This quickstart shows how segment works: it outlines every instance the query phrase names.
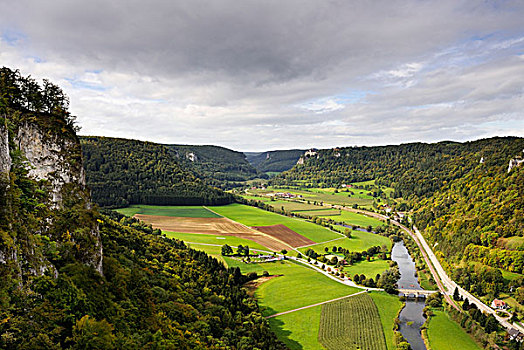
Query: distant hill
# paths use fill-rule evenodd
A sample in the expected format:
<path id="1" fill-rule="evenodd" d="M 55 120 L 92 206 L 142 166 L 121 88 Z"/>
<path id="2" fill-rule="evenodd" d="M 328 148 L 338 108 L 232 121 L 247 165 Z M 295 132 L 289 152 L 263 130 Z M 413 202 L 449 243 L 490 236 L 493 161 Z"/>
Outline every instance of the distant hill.
<path id="1" fill-rule="evenodd" d="M 228 188 L 230 182 L 240 182 L 256 178 L 260 176 L 259 172 L 248 162 L 244 153 L 218 146 L 206 145 L 166 145 L 180 161 L 195 172 L 208 183 L 214 186 L 222 188 Z"/>
<path id="2" fill-rule="evenodd" d="M 87 182 L 92 191 L 93 200 L 101 206 L 108 207 L 122 207 L 131 204 L 145 204 L 174 205 L 225 204 L 233 201 L 232 196 L 216 188 L 210 186 L 196 174 L 186 162 L 182 161 L 174 154 L 172 149 L 164 145 L 134 140 L 90 136 L 80 138 L 84 159 Z"/>
<path id="3" fill-rule="evenodd" d="M 245 152 L 247 160 L 260 172 L 266 173 L 267 172 L 281 172 L 289 170 L 295 166 L 300 156 L 304 154 L 305 150 L 275 150 L 277 151 L 259 152 Z"/>

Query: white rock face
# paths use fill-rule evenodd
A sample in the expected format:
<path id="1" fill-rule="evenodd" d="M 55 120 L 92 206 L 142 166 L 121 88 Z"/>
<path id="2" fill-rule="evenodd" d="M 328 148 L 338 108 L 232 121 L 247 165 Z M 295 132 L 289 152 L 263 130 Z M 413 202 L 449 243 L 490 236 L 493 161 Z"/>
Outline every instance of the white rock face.
<path id="1" fill-rule="evenodd" d="M 186 154 L 186 158 L 192 162 L 194 162 L 198 160 L 198 157 L 192 152 Z"/>
<path id="2" fill-rule="evenodd" d="M 1 126 L 0 127 L 0 174 L 8 173 L 10 170 L 11 164 L 11 160 L 9 152 L 8 131 L 3 125 Z"/>
<path id="3" fill-rule="evenodd" d="M 27 166 L 29 170 L 28 176 L 36 180 L 42 180 L 47 179 L 50 183 L 51 208 L 56 208 L 60 207 L 62 203 L 62 190 L 65 184 L 71 183 L 75 183 L 85 187 L 85 174 L 82 166 L 74 168 L 65 158 L 65 154 L 75 148 L 75 143 L 65 138 L 59 138 L 55 136 L 43 135 L 40 129 L 30 124 L 24 124 L 19 129 L 18 133 L 15 138 L 20 150 L 25 156 L 28 162 Z"/>
<path id="4" fill-rule="evenodd" d="M 514 158 L 509 161 L 508 172 L 508 173 L 514 168 L 520 166 L 523 162 L 524 164 L 524 159 L 520 158 Z"/>

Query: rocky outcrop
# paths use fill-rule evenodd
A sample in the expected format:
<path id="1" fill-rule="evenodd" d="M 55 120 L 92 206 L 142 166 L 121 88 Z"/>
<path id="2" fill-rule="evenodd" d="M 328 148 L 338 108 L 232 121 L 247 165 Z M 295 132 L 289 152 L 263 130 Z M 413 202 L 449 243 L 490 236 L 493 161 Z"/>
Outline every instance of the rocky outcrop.
<path id="1" fill-rule="evenodd" d="M 46 244 L 58 247 L 73 244 L 74 254 L 80 262 L 92 266 L 101 274 L 103 265 L 102 244 L 97 222 L 91 207 L 90 196 L 86 186 L 80 143 L 72 129 L 59 123 L 55 125 L 53 121 L 34 118 L 28 118 L 8 131 L 4 126 L 0 127 L 0 177 L 2 188 L 0 221 L 4 221 L 0 250 L 0 263 L 12 266 L 18 275 L 30 275 L 39 276 L 49 271 L 57 277 L 58 272 L 47 252 Z M 45 205 L 46 211 L 32 211 L 36 213 L 31 225 L 25 225 L 25 212 L 19 212 L 20 206 L 13 206 L 9 194 L 9 172 L 12 167 L 27 169 L 26 179 L 33 181 L 40 192 L 48 195 L 38 199 L 40 205 Z M 82 220 L 69 219 L 72 205 L 76 213 L 81 213 Z"/>
<path id="2" fill-rule="evenodd" d="M 81 164 L 81 158 L 78 158 L 78 141 L 74 139 L 63 137 L 59 135 L 46 133 L 37 126 L 29 123 L 24 123 L 19 128 L 15 140 L 18 147 L 27 160 L 27 166 L 29 170 L 28 176 L 38 181 L 43 180 L 48 181 L 48 186 L 50 194 L 50 204 L 53 208 L 57 208 L 61 207 L 63 199 L 63 189 L 66 184 L 74 184 L 79 186 L 84 190 L 86 185 L 84 170 Z M 80 164 L 73 164 L 78 162 L 80 159 Z"/>
<path id="3" fill-rule="evenodd" d="M 11 159 L 9 153 L 9 147 L 8 132 L 6 128 L 2 125 L 0 125 L 0 176 L 2 176 L 1 174 L 5 174 L 9 172 L 11 164 Z"/>

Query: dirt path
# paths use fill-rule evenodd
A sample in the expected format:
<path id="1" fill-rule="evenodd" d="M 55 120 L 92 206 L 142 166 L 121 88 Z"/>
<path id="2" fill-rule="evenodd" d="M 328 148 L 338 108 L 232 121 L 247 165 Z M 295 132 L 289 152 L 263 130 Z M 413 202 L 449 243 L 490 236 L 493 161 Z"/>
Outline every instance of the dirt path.
<path id="1" fill-rule="evenodd" d="M 279 313 L 272 315 L 266 317 L 267 319 L 283 315 L 302 310 L 317 306 L 336 301 L 340 300 L 359 295 L 360 294 L 366 293 L 368 291 L 363 291 L 353 294 L 333 299 L 318 303 L 298 308 Z"/>

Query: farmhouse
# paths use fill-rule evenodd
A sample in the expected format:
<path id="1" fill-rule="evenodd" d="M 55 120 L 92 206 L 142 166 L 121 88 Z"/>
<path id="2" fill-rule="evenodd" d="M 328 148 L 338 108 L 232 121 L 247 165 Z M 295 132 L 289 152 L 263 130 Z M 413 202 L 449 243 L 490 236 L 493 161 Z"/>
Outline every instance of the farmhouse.
<path id="1" fill-rule="evenodd" d="M 508 335 L 510 340 L 517 340 L 515 341 L 522 342 L 524 339 L 524 334 L 514 328 L 510 328 L 508 331 Z"/>
<path id="2" fill-rule="evenodd" d="M 503 301 L 498 299 L 494 299 L 492 303 L 491 302 L 491 306 L 494 310 L 495 309 L 503 310 L 508 308 L 508 305 Z"/>

